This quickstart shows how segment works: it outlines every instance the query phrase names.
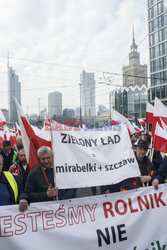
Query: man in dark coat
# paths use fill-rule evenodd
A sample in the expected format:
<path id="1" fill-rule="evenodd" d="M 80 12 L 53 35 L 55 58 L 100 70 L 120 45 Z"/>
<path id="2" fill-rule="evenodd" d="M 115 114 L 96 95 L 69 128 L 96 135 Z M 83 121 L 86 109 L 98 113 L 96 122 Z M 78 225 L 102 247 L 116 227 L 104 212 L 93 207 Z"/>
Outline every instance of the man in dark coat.
<path id="1" fill-rule="evenodd" d="M 155 176 L 153 181 L 152 184 L 156 190 L 157 188 L 158 190 L 158 186 L 160 183 L 164 183 L 165 181 L 165 179 L 167 175 L 167 154 L 165 154 L 165 156 L 160 165 L 159 168 L 157 175 Z"/>
<path id="2" fill-rule="evenodd" d="M 58 190 L 54 183 L 53 166 L 53 157 L 52 152 L 50 148 L 46 146 L 42 146 L 44 147 L 39 148 L 37 154 L 39 162 L 39 166 L 35 168 L 29 173 L 25 189 L 30 199 L 30 203 L 31 202 L 50 201 L 54 199 L 55 199 L 57 195 L 59 200 L 73 198 L 73 189 L 68 189 Z"/>
<path id="3" fill-rule="evenodd" d="M 11 165 L 16 161 L 17 157 L 17 152 L 12 148 L 11 147 L 11 142 L 7 140 L 6 140 L 4 141 L 3 142 L 2 147 L 3 147 L 0 151 L 0 153 L 3 157 L 3 171 L 8 171 Z"/>
<path id="4" fill-rule="evenodd" d="M 24 149 L 23 148 L 19 150 L 18 155 L 18 159 L 9 169 L 9 170 L 13 175 L 18 176 L 18 177 L 22 183 L 23 187 L 24 190 L 25 188 L 26 181 L 29 173 L 29 168 L 26 157 Z"/>
<path id="5" fill-rule="evenodd" d="M 148 143 L 145 141 L 141 139 L 139 139 L 136 145 L 135 151 L 136 157 L 139 167 L 141 174 L 141 176 L 128 179 L 122 182 L 121 187 L 122 185 L 122 191 L 133 189 L 146 186 L 151 185 L 155 172 L 154 168 L 152 164 L 146 155 L 148 148 Z"/>

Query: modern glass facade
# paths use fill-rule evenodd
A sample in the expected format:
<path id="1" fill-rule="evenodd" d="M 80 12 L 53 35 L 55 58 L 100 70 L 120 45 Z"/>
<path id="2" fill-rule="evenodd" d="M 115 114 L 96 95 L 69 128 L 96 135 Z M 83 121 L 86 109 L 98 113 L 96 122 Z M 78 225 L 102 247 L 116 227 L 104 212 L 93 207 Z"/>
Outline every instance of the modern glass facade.
<path id="1" fill-rule="evenodd" d="M 16 97 L 19 103 L 21 103 L 21 84 L 18 77 L 15 73 L 15 71 L 11 68 L 13 67 L 8 67 L 8 101 L 9 117 L 9 121 L 14 122 L 18 121 L 17 111 L 15 102 L 14 98 Z"/>
<path id="2" fill-rule="evenodd" d="M 167 0 L 148 0 L 148 15 L 149 37 L 149 41 L 150 63 L 151 86 L 149 94 L 149 98 L 150 102 L 154 102 L 155 96 L 165 102 L 167 101 Z"/>
<path id="3" fill-rule="evenodd" d="M 112 98 L 113 96 L 113 108 L 120 113 L 129 119 L 131 119 L 134 113 L 139 117 L 137 118 L 145 118 L 146 116 L 146 103 L 148 100 L 148 90 L 146 86 L 144 85 L 140 87 L 136 86 L 136 87 L 123 88 L 114 92 Z"/>

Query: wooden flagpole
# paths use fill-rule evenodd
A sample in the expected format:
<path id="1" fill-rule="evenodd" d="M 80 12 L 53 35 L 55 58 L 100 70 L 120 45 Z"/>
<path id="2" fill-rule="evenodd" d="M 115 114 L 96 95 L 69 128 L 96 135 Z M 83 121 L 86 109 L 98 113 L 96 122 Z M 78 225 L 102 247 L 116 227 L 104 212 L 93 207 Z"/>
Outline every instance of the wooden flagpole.
<path id="1" fill-rule="evenodd" d="M 51 123 L 49 119 L 50 128 L 51 142 L 51 147 L 53 158 L 53 173 L 54 181 L 55 189 L 57 187 L 56 183 L 56 179 L 55 166 L 54 158 L 53 145 L 53 136 L 52 132 Z M 58 200 L 58 193 L 56 196 L 56 200 Z"/>

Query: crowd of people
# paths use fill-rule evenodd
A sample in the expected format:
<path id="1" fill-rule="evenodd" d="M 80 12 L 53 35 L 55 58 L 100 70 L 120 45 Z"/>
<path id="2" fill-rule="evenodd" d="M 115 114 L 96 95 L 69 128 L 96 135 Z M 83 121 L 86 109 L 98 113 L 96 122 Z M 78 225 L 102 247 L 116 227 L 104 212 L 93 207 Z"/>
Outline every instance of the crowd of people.
<path id="1" fill-rule="evenodd" d="M 0 206 L 14 204 L 19 204 L 19 209 L 22 213 L 28 208 L 28 204 L 32 202 L 38 202 L 56 200 L 60 200 L 76 198 L 77 189 L 70 189 L 58 190 L 54 183 L 53 162 L 53 156 L 50 147 L 43 146 L 38 149 L 37 154 L 39 165 L 30 171 L 23 145 L 21 137 L 17 136 L 17 144 L 12 149 L 10 141 L 4 139 L 0 153 Z M 104 194 L 135 189 L 152 185 L 157 189 L 159 184 L 164 183 L 167 175 L 167 154 L 162 155 L 159 151 L 152 151 L 151 147 L 152 145 L 150 133 L 136 132 L 131 138 L 132 147 L 134 151 L 139 167 L 142 176 L 128 179 L 114 185 L 100 186 L 100 193 Z M 92 193 L 96 195 L 96 187 L 92 187 Z"/>

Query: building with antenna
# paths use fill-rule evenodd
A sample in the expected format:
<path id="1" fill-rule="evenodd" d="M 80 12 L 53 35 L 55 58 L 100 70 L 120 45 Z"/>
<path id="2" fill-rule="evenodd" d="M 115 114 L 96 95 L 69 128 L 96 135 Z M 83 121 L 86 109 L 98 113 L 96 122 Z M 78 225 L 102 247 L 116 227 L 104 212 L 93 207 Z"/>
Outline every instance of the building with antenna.
<path id="1" fill-rule="evenodd" d="M 127 66 L 123 66 L 122 70 L 123 76 L 123 86 L 125 87 L 136 86 L 141 87 L 143 84 L 147 86 L 148 85 L 147 76 L 147 66 L 145 63 L 144 65 L 140 64 L 140 55 L 138 51 L 137 50 L 137 46 L 135 42 L 134 29 L 133 27 L 133 34 L 132 45 L 130 46 L 129 61 L 129 65 Z"/>
<path id="2" fill-rule="evenodd" d="M 149 95 L 150 102 L 154 102 L 155 97 L 157 97 L 162 100 L 167 107 L 167 0 L 160 0 L 158 1 L 148 0 L 148 17 L 149 39 L 149 51 L 150 67 L 151 85 Z"/>
<path id="3" fill-rule="evenodd" d="M 14 99 L 15 96 L 20 104 L 21 104 L 21 83 L 19 81 L 18 75 L 16 75 L 14 69 L 13 71 L 12 67 L 9 67 L 9 62 L 8 65 L 8 107 L 9 121 L 12 122 L 18 122 L 18 119 L 16 105 Z"/>

